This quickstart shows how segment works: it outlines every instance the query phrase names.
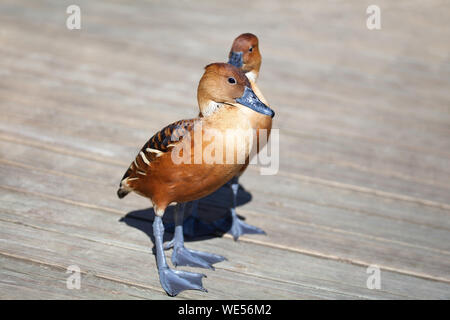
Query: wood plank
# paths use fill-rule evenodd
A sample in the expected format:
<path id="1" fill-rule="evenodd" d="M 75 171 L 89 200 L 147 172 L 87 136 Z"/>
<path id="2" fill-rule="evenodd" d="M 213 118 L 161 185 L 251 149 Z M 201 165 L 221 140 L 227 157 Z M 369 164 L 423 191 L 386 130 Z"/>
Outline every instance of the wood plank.
<path id="1" fill-rule="evenodd" d="M 43 65 L 40 64 L 45 63 L 45 59 L 44 61 L 40 61 L 39 59 L 39 55 L 34 55 L 38 58 L 31 58 L 33 62 L 34 63 L 30 63 L 30 67 L 35 68 L 41 65 L 41 69 L 45 68 L 45 64 Z M 83 76 L 84 77 L 85 77 L 90 74 L 83 73 L 85 74 L 80 73 L 80 75 L 76 77 L 68 78 L 66 73 L 61 72 L 58 74 L 65 75 L 65 80 L 69 81 L 68 85 L 76 79 L 78 79 Z M 123 90 L 123 85 L 122 83 L 122 87 L 116 87 L 116 83 L 113 83 L 114 87 L 113 86 L 114 91 L 107 93 L 111 96 L 112 96 Z M 119 74 L 121 74 L 128 75 L 126 79 L 131 77 L 132 79 L 129 80 L 135 80 L 137 76 L 136 74 L 132 73 L 129 71 L 124 70 L 124 71 Z M 151 97 L 147 96 L 144 98 L 149 99 L 150 99 L 148 104 L 147 104 L 151 109 L 151 101 L 155 99 L 155 97 L 153 96 L 161 97 L 161 94 L 157 94 L 152 92 L 152 96 Z M 181 87 L 185 88 L 186 87 L 185 83 L 184 85 L 178 82 L 173 84 L 172 86 L 177 87 Z M 181 96 L 179 101 L 184 101 L 188 98 L 187 93 L 185 93 Z M 25 57 L 21 57 L 20 61 L 22 62 L 19 66 L 23 64 L 23 60 L 31 59 L 28 57 L 23 56 Z M 192 101 L 193 104 L 195 100 L 195 96 L 189 96 L 189 97 L 188 101 Z M 90 82 L 94 83 L 95 79 L 93 76 Z M 392 140 L 386 140 L 385 138 L 385 142 L 390 143 L 388 142 L 392 143 Z M 310 121 L 305 121 L 305 125 L 309 125 Z M 125 95 L 123 95 L 122 99 L 126 99 L 128 97 Z M 314 132 L 319 128 L 315 128 L 315 130 L 310 130 L 310 132 Z M 18 52 L 13 54 L 16 56 L 18 53 L 20 56 L 20 52 Z M 74 70 L 74 72 L 79 72 L 81 71 Z M 195 87 L 195 85 L 193 82 L 192 86 Z M 305 119 L 309 120 L 310 116 Z M 9 65 L 10 69 L 11 67 L 11 62 Z M 70 65 L 66 66 L 64 67 L 66 68 L 70 66 Z M 100 92 L 96 92 L 97 96 Z M 296 130 L 293 130 L 291 127 L 291 132 Z M 67 61 L 68 64 L 71 61 Z M 15 75 L 18 72 L 14 72 Z M 143 86 L 143 83 L 139 84 Z M 128 86 L 127 89 L 131 89 Z M 303 110 L 299 110 L 300 113 Z M 447 113 L 445 113 L 441 115 L 445 115 Z M 283 124 L 283 128 L 286 127 Z M 292 127 L 296 129 L 296 126 Z M 334 129 L 334 133 L 336 132 Z M 27 71 L 30 72 L 30 70 Z M 136 93 L 139 94 L 139 92 Z"/>
<path id="2" fill-rule="evenodd" d="M 419 183 L 410 184 L 405 183 L 404 179 L 411 180 L 411 176 L 402 174 L 398 175 L 400 180 L 395 182 L 393 187 L 392 179 L 386 179 L 383 176 L 375 180 L 373 175 L 371 180 L 367 180 L 367 175 L 360 174 L 353 169 L 357 168 L 361 168 L 359 164 L 354 165 L 350 162 L 350 166 L 353 170 L 346 171 L 343 167 L 336 174 L 336 170 L 333 170 L 335 163 L 334 161 L 328 166 L 323 166 L 320 171 L 313 167 L 315 162 L 309 162 L 310 168 L 307 172 L 309 174 L 320 175 L 328 179 L 339 179 L 348 182 L 366 185 L 373 187 L 393 188 L 394 191 L 398 191 L 399 187 L 404 192 L 408 193 L 414 196 L 423 196 L 433 198 L 441 201 L 448 202 L 448 184 L 444 182 L 440 183 L 436 183 L 444 189 L 436 188 L 436 184 L 434 180 L 436 176 L 442 177 L 443 181 L 448 181 L 446 172 L 439 172 L 439 175 L 434 169 L 432 172 L 433 178 L 428 178 L 422 182 L 429 185 L 427 186 L 419 187 L 421 181 L 415 181 Z M 392 174 L 396 175 L 395 170 L 389 170 L 385 172 L 384 176 Z M 369 172 L 373 173 L 380 172 L 376 167 Z M 305 145 L 306 150 L 312 146 L 302 143 L 299 145 L 301 146 Z M 319 157 L 313 157 L 313 161 L 317 159 L 323 159 Z M 445 167 L 446 161 L 443 161 L 441 165 Z M 132 142 L 124 142 L 131 146 Z M 305 156 L 301 156 L 301 160 L 305 160 Z M 401 168 L 405 168 L 408 166 L 400 165 Z M 292 158 L 290 156 L 282 158 L 290 159 Z M 359 150 L 362 148 L 358 147 L 353 149 Z M 338 161 L 338 163 L 345 163 L 347 162 Z M 422 163 L 422 161 L 416 161 L 416 163 Z M 367 171 L 367 168 L 362 167 L 365 171 Z M 413 171 L 417 174 L 417 169 Z M 95 132 L 91 132 L 91 134 L 96 134 Z M 317 143 L 313 145 L 317 147 Z M 423 172 L 426 172 L 425 167 Z M 292 163 L 290 160 L 288 163 Z M 289 148 L 284 149 L 289 150 Z"/>
<path id="3" fill-rule="evenodd" d="M 258 225 L 268 232 L 268 236 L 262 240 L 256 240 L 269 245 L 273 244 L 281 245 L 285 248 L 291 248 L 324 254 L 322 255 L 353 261 L 362 261 L 368 265 L 375 262 L 385 268 L 395 268 L 407 272 L 414 272 L 441 279 L 448 279 L 448 270 L 447 266 L 449 262 L 448 251 L 436 248 L 442 243 L 448 243 L 448 232 L 440 232 L 433 229 L 434 250 L 428 247 L 409 245 L 405 242 L 395 241 L 377 241 L 376 237 L 364 237 L 361 233 L 343 232 L 333 232 L 332 228 L 312 228 L 315 224 L 295 223 L 281 219 L 255 219 L 254 224 L 258 220 Z M 101 189 L 93 184 L 74 179 L 70 180 L 66 177 L 51 175 L 39 172 L 31 172 L 25 169 L 8 166 L 0 165 L 0 172 L 5 176 L 9 174 L 15 176 L 27 175 L 27 179 L 23 181 L 15 179 L 9 179 L 5 181 L 7 186 L 47 194 L 51 194 L 64 199 L 103 207 L 107 210 L 120 213 L 120 209 L 131 211 L 136 208 L 133 204 L 136 197 L 131 197 L 126 201 L 121 201 L 115 197 L 115 186 L 106 187 Z M 395 256 L 386 255 L 387 251 L 395 252 Z M 55 185 L 63 186 L 57 190 L 53 190 Z M 406 233 L 400 229 L 399 234 Z M 217 206 L 213 207 L 217 211 Z"/>
<path id="4" fill-rule="evenodd" d="M 245 242 L 234 243 L 233 245 L 223 239 L 216 238 L 205 241 L 188 241 L 187 246 L 196 249 L 219 253 L 228 257 L 228 261 L 218 264 L 217 270 L 226 270 L 235 273 L 273 279 L 277 281 L 293 283 L 340 294 L 344 293 L 359 298 L 419 298 L 426 295 L 440 299 L 446 297 L 450 285 L 411 277 L 383 271 L 383 290 L 368 290 L 365 286 L 366 277 L 365 268 L 336 261 L 322 259 L 306 255 L 285 252 L 279 249 L 269 248 Z M 41 198 L 37 196 L 8 191 L 2 193 L 1 202 L 5 207 L 0 209 L 1 213 L 1 219 L 32 226 L 36 229 L 49 230 L 74 237 L 137 251 L 143 255 L 147 255 L 151 242 L 144 234 L 151 233 L 151 217 L 136 214 L 136 218 L 128 217 L 120 224 L 116 218 L 112 219 L 111 215 L 100 210 L 91 209 L 49 200 L 44 204 Z M 261 256 L 269 257 L 270 263 L 261 264 L 258 262 Z M 127 226 L 131 226 L 144 233 L 139 232 Z M 406 284 L 398 286 L 398 282 L 402 282 Z M 412 290 L 412 288 L 422 288 L 419 290 Z M 119 257 L 125 261 L 127 257 Z M 216 277 L 214 272 L 210 277 Z"/>
<path id="5" fill-rule="evenodd" d="M 18 299 L 22 300 L 33 299 L 106 299 L 164 299 L 165 297 L 158 292 L 112 281 L 97 277 L 92 274 L 81 274 L 80 289 L 68 289 L 66 284 L 67 278 L 70 274 L 66 273 L 66 269 L 63 269 L 50 265 L 41 264 L 24 259 L 24 260 L 6 255 L 0 254 L 0 263 L 2 267 L 0 270 L 1 278 L 0 283 L 1 299 Z"/>
<path id="6" fill-rule="evenodd" d="M 297 172 L 336 181 L 375 188 L 380 188 L 384 190 L 412 195 L 449 203 L 450 175 L 447 171 L 447 159 L 435 159 L 441 161 L 423 161 L 419 159 L 413 162 L 415 166 L 407 166 L 407 160 L 416 153 L 402 153 L 385 150 L 386 154 L 396 154 L 391 159 L 376 157 L 369 151 L 370 147 L 365 144 L 358 145 L 348 142 L 342 142 L 338 148 L 339 140 L 330 141 L 319 155 L 311 154 L 310 150 L 319 150 L 324 143 L 319 140 L 303 139 L 300 144 L 282 132 L 280 149 L 284 153 L 280 160 L 280 167 L 285 171 Z M 57 106 L 47 103 L 43 110 L 40 106 L 31 112 L 25 112 L 28 108 L 14 102 L 14 112 L 3 110 L 10 120 L 7 129 L 12 130 L 38 117 L 44 118 L 40 122 L 40 132 L 51 131 L 46 134 L 50 136 L 57 132 L 61 134 L 67 134 L 65 129 L 70 125 L 77 127 L 84 126 L 84 130 L 77 132 L 77 137 L 86 140 L 93 135 L 98 137 L 98 143 L 103 143 L 109 135 L 119 131 L 121 133 L 116 140 L 116 144 L 131 147 L 137 145 L 136 141 L 145 141 L 152 133 L 146 128 L 153 127 L 155 132 L 158 125 L 148 121 L 146 126 L 138 127 L 132 126 L 128 123 L 121 125 L 98 126 L 98 121 L 102 121 L 103 124 L 108 123 L 106 113 L 90 121 L 86 121 L 80 112 L 65 114 L 67 110 L 62 110 L 59 106 L 57 115 L 54 111 Z M 340 157 L 341 151 L 345 149 L 348 159 Z M 367 162 L 377 162 L 369 167 L 363 164 Z M 352 151 L 348 150 L 357 150 L 357 155 Z M 399 168 L 408 168 L 406 171 Z"/>
<path id="7" fill-rule="evenodd" d="M 245 236 L 237 244 L 228 236 L 187 242 L 190 247 L 227 255 L 230 260 L 219 265 L 204 282 L 211 293 L 185 292 L 177 298 L 284 299 L 384 299 L 388 298 L 449 299 L 450 285 L 450 151 L 450 65 L 447 21 L 450 4 L 445 0 L 378 2 L 382 10 L 382 31 L 368 31 L 365 25 L 367 1 L 301 3 L 285 1 L 274 3 L 260 1 L 251 5 L 231 1 L 219 3 L 142 2 L 131 5 L 125 1 L 81 1 L 83 30 L 69 32 L 65 27 L 67 0 L 24 1 L 4 0 L 0 5 L 0 56 L 0 260 L 1 268 L 0 295 L 10 298 L 100 298 L 117 299 L 167 298 L 159 284 L 151 251 L 151 211 L 148 200 L 132 195 L 119 202 L 114 193 L 119 179 L 140 146 L 158 129 L 174 120 L 196 116 L 196 86 L 206 63 L 225 60 L 232 38 L 246 30 L 258 34 L 264 59 L 259 85 L 277 113 L 273 127 L 281 129 L 280 170 L 277 176 L 261 177 L 256 167 L 250 167 L 240 181 L 247 191 L 240 194 L 238 212 L 268 232 L 267 236 Z M 226 215 L 230 190 L 222 189 L 200 202 L 200 215 L 210 220 Z M 75 261 L 83 267 L 86 289 L 72 293 L 64 287 L 65 267 Z M 367 265 L 378 264 L 382 270 L 382 290 L 368 290 L 365 285 Z"/>
<path id="8" fill-rule="evenodd" d="M 333 59 L 331 62 L 335 62 Z M 326 42 L 329 42 L 329 39 L 327 39 L 328 41 Z M 121 27 L 123 27 L 122 24 Z M 364 30 L 361 31 L 364 32 Z M 342 47 L 341 45 L 340 47 Z M 371 49 L 373 49 L 372 47 Z M 51 20 L 51 19 L 50 18 L 50 20 Z M 388 34 L 388 36 L 389 36 L 389 35 Z M 390 42 L 390 44 L 391 44 L 391 43 Z M 302 49 L 303 49 L 303 48 L 302 47 Z M 384 49 L 385 49 L 385 48 L 384 47 Z M 359 79 L 358 78 L 358 80 L 359 80 Z M 394 108 L 394 110 L 395 110 L 395 109 Z"/>
<path id="9" fill-rule="evenodd" d="M 287 191 L 280 194 L 276 189 L 276 185 L 269 184 L 262 187 L 258 182 L 259 177 L 255 175 L 256 171 L 249 170 L 242 179 L 245 187 L 249 184 L 264 196 L 271 195 L 272 199 L 264 199 L 265 205 L 271 207 L 289 206 L 294 209 L 288 202 L 294 202 L 299 209 L 303 209 L 307 212 L 313 211 L 312 217 L 324 210 L 328 211 L 336 209 L 348 211 L 353 214 L 361 215 L 378 216 L 388 219 L 430 226 L 436 228 L 450 229 L 450 225 L 447 216 L 448 210 L 430 207 L 425 204 L 405 201 L 396 202 L 391 199 L 384 199 L 372 194 L 361 194 L 352 190 L 350 198 L 348 191 L 309 181 L 299 181 L 289 176 L 281 176 L 276 179 L 289 187 Z M 79 158 L 85 155 L 78 153 L 72 154 L 73 149 L 68 150 L 54 149 L 51 145 L 36 143 L 31 139 L 24 140 L 17 137 L 5 136 L 0 135 L 0 139 L 4 139 L 1 145 L 2 149 L 9 150 L 4 156 L 4 162 L 10 165 L 28 166 L 49 170 L 54 174 L 70 174 L 75 178 L 79 177 L 87 181 L 108 185 L 116 185 L 121 176 L 119 171 L 128 164 L 105 163 L 97 161 L 106 158 Z M 298 192 L 290 192 L 291 186 L 295 186 Z M 40 157 L 36 160 L 35 153 L 40 151 Z M 423 214 L 426 209 L 427 215 Z M 328 195 L 325 197 L 317 195 Z M 333 221 L 337 219 L 329 219 Z"/>
<path id="10" fill-rule="evenodd" d="M 10 254 L 20 252 L 21 256 L 26 257 L 34 261 L 63 267 L 75 264 L 87 272 L 92 272 L 103 278 L 129 284 L 137 285 L 147 288 L 160 291 L 162 296 L 166 295 L 160 287 L 153 256 L 148 248 L 147 255 L 136 251 L 86 240 L 55 232 L 51 232 L 12 222 L 0 221 L 0 226 L 5 230 L 2 234 L 5 240 L 0 244 L 1 253 Z M 253 277 L 223 270 L 201 271 L 209 276 L 203 282 L 209 290 L 208 294 L 194 291 L 181 292 L 180 297 L 202 299 L 216 299 L 220 297 L 227 299 L 244 299 L 251 296 L 255 299 L 267 299 L 274 296 L 278 299 L 344 298 L 346 295 L 313 288 L 306 290 L 306 286 L 292 283 L 280 283 L 274 280 Z"/>
<path id="11" fill-rule="evenodd" d="M 63 120 L 59 118 L 60 127 L 50 123 L 43 122 L 39 124 L 39 129 L 30 127 L 25 130 L 24 124 L 31 122 L 28 120 L 20 120 L 16 122 L 15 117 L 10 115 L 8 124 L 2 124 L 0 127 L 16 134 L 24 134 L 28 136 L 36 136 L 39 131 L 41 138 L 47 141 L 54 141 L 56 136 L 59 143 L 64 141 L 66 145 L 70 144 L 72 148 L 77 146 L 89 152 L 98 153 L 112 157 L 123 157 L 124 154 L 135 154 L 139 147 L 130 147 L 139 144 L 130 142 L 139 140 L 146 141 L 151 134 L 147 133 L 145 138 L 130 137 L 130 141 L 122 142 L 125 146 L 120 145 L 120 139 L 114 143 L 108 143 L 106 138 L 115 132 L 122 132 L 118 137 L 127 137 L 127 132 L 135 136 L 138 131 L 129 129 L 125 127 L 114 128 L 110 127 L 111 132 L 105 132 L 105 127 L 99 127 L 97 123 L 79 119 L 76 127 L 84 126 L 84 130 L 76 133 L 60 129 L 68 127 Z M 339 181 L 348 182 L 348 177 L 343 176 L 342 172 L 352 176 L 350 182 L 357 182 L 357 185 L 376 187 L 382 186 L 386 191 L 392 191 L 411 196 L 423 197 L 448 203 L 448 184 L 443 184 L 437 185 L 433 183 L 421 184 L 417 183 L 411 184 L 396 178 L 393 184 L 392 179 L 388 179 L 386 184 L 385 176 L 368 175 L 359 173 L 354 170 L 344 170 L 341 168 L 337 176 L 333 164 L 328 171 Z M 298 171 L 290 165 L 286 166 L 286 161 L 281 160 L 281 170 L 288 171 Z M 322 175 L 325 173 L 326 178 L 325 166 L 322 166 L 309 173 Z M 89 143 L 91 135 L 95 135 L 99 137 L 95 143 Z M 74 119 L 71 117 L 63 119 L 74 124 Z M 288 150 L 291 148 L 282 145 L 282 150 Z M 134 150 L 125 152 L 123 148 Z M 287 163 L 291 163 L 291 160 L 287 160 Z M 308 165 L 314 166 L 314 162 Z"/>

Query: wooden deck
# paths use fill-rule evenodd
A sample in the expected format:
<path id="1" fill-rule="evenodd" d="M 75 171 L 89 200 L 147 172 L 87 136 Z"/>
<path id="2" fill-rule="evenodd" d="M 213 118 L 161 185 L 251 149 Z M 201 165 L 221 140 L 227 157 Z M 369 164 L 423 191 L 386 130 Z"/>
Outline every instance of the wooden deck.
<path id="1" fill-rule="evenodd" d="M 277 113 L 274 128 L 280 128 L 280 170 L 276 176 L 260 176 L 256 167 L 249 169 L 240 181 L 245 190 L 238 213 L 267 232 L 267 236 L 244 236 L 236 243 L 227 235 L 189 241 L 188 247 L 224 255 L 229 261 L 218 264 L 215 271 L 204 270 L 207 293 L 188 291 L 176 297 L 184 299 L 450 299 L 450 56 L 449 1 L 376 1 L 382 12 L 382 30 L 370 32 L 366 27 L 366 8 L 373 1 L 284 1 L 271 4 L 263 2 L 224 1 L 214 4 L 210 1 L 184 2 L 56 0 L 39 1 L 1 0 L 0 9 L 0 297 L 4 299 L 24 298 L 169 299 L 160 287 L 149 235 L 152 221 L 148 200 L 133 194 L 120 201 L 115 194 L 121 176 L 143 143 L 157 130 L 172 121 L 197 115 L 196 88 L 206 63 L 225 60 L 233 38 L 244 31 L 259 35 L 263 62 L 259 86 Z M 81 7 L 83 29 L 70 31 L 65 28 L 66 7 L 74 2 Z M 81 290 L 66 289 L 67 266 L 78 265 L 82 270 Z M 366 287 L 368 265 L 381 267 L 381 289 L 370 290 Z M 224 203 L 208 199 L 201 203 L 202 214 L 214 207 L 222 211 Z"/>

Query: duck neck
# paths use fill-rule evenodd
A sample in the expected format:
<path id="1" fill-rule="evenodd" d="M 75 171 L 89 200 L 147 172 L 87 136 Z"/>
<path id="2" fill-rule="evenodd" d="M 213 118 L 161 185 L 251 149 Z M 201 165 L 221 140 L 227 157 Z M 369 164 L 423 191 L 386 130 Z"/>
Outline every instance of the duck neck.
<path id="1" fill-rule="evenodd" d="M 259 72 L 255 70 L 251 70 L 253 71 L 250 71 L 246 73 L 245 74 L 250 81 L 255 82 L 256 82 L 259 75 Z"/>
<path id="2" fill-rule="evenodd" d="M 200 115 L 206 117 L 211 115 L 220 108 L 223 104 L 214 101 L 206 98 L 203 98 L 199 97 L 198 100 L 199 107 L 200 111 Z"/>

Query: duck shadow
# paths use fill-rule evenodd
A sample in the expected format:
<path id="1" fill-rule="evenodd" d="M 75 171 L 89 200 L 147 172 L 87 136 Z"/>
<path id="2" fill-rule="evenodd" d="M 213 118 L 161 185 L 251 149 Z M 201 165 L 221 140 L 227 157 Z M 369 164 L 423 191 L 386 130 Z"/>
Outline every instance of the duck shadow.
<path id="1" fill-rule="evenodd" d="M 212 226 L 214 222 L 224 219 L 226 225 L 231 226 L 231 217 L 229 208 L 231 204 L 231 190 L 229 186 L 225 185 L 210 195 L 199 200 L 198 207 L 198 216 L 201 221 Z M 152 225 L 155 215 L 153 208 L 147 208 L 129 212 L 118 220 L 129 226 L 137 229 L 145 233 L 154 244 L 153 227 Z M 163 241 L 169 241 L 172 239 L 174 230 L 174 220 L 175 206 L 172 205 L 167 208 L 164 214 L 163 219 L 165 230 Z M 226 232 L 217 228 L 210 228 L 214 231 L 208 234 L 195 234 L 192 236 L 185 235 L 185 242 L 199 241 L 223 236 Z M 237 200 L 237 206 L 241 206 L 251 201 L 252 197 L 251 193 L 247 191 L 239 184 Z M 185 218 L 189 216 L 191 207 L 188 204 L 185 211 Z M 239 218 L 245 220 L 245 217 L 239 216 Z M 224 228 L 228 230 L 230 228 Z"/>

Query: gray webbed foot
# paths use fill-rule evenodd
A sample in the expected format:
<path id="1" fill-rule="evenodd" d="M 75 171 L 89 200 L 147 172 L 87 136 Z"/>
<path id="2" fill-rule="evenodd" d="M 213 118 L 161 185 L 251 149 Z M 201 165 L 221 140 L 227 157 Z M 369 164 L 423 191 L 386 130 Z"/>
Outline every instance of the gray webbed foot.
<path id="1" fill-rule="evenodd" d="M 176 266 L 185 266 L 198 267 L 215 270 L 213 264 L 226 260 L 226 258 L 222 256 L 215 254 L 194 250 L 185 248 L 184 246 L 175 246 L 172 255 L 172 263 Z"/>
<path id="2" fill-rule="evenodd" d="M 195 290 L 206 291 L 202 284 L 202 278 L 207 276 L 202 274 L 169 269 L 164 253 L 162 239 L 163 241 L 164 229 L 161 216 L 156 216 L 153 225 L 153 234 L 155 239 L 156 259 L 160 281 L 163 289 L 171 296 L 175 296 L 179 293 L 185 290 Z"/>
<path id="3" fill-rule="evenodd" d="M 227 259 L 219 255 L 204 252 L 195 250 L 186 249 L 184 245 L 183 220 L 184 210 L 184 204 L 178 204 L 175 213 L 175 224 L 176 222 L 175 233 L 173 239 L 164 245 L 164 249 L 168 249 L 173 248 L 172 261 L 175 266 L 183 266 L 200 267 L 214 270 L 213 264 Z"/>
<path id="4" fill-rule="evenodd" d="M 159 270 L 160 283 L 169 296 L 175 296 L 181 292 L 185 290 L 199 290 L 204 292 L 208 291 L 202 286 L 202 278 L 207 276 L 203 274 L 170 269 L 171 268 L 164 268 Z"/>
<path id="5" fill-rule="evenodd" d="M 232 216 L 232 223 L 231 228 L 228 232 L 232 235 L 234 240 L 237 241 L 240 236 L 244 234 L 266 234 L 266 232 L 259 228 L 248 224 L 241 220 L 233 211 Z M 231 210 L 234 211 L 234 209 Z"/>
<path id="6" fill-rule="evenodd" d="M 252 226 L 246 223 L 238 217 L 236 213 L 237 199 L 238 192 L 239 188 L 238 177 L 235 177 L 230 180 L 229 185 L 232 192 L 232 205 L 230 209 L 231 213 L 232 222 L 231 227 L 228 231 L 233 237 L 236 242 L 240 236 L 244 234 L 266 234 L 262 229 Z M 224 222 L 222 219 L 221 226 Z M 218 227 L 220 228 L 220 224 Z"/>

